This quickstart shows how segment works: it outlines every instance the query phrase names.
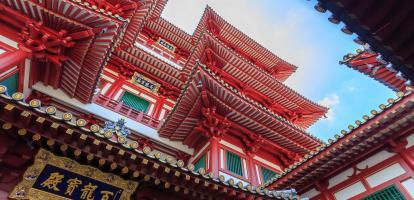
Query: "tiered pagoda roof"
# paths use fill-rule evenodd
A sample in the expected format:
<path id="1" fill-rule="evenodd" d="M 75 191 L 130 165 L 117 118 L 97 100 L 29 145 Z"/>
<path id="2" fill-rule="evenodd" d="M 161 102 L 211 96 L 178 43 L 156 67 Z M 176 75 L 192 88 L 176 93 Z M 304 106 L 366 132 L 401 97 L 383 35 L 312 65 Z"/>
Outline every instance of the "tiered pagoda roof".
<path id="1" fill-rule="evenodd" d="M 216 72 L 220 71 L 220 76 L 229 84 L 241 91 L 246 95 L 268 108 L 278 112 L 278 113 L 292 122 L 302 128 L 307 128 L 326 113 L 327 109 L 307 99 L 281 83 L 292 73 L 295 71 L 296 67 L 287 63 L 270 52 L 236 29 L 213 12 L 211 8 L 207 7 L 197 29 L 192 36 L 191 36 L 162 18 L 156 18 L 148 21 L 142 28 L 142 32 L 152 32 L 147 34 L 154 34 L 170 42 L 178 48 L 180 53 L 188 55 L 188 59 L 181 69 L 165 59 L 154 56 L 152 51 L 147 49 L 144 44 L 140 44 L 115 52 L 117 58 L 124 60 L 133 65 L 137 66 L 150 76 L 155 77 L 166 85 L 171 85 L 175 90 L 179 90 L 184 87 L 184 83 L 198 59 L 203 63 L 212 62 L 206 58 L 208 57 L 218 63 L 213 65 L 207 64 L 209 68 L 221 68 L 212 70 Z M 210 18 L 219 21 L 223 30 L 221 34 L 213 33 L 211 27 L 208 22 Z M 228 41 L 224 39 L 232 34 L 240 38 L 240 41 Z M 276 68 L 276 72 L 262 66 L 271 66 Z M 241 49 L 236 48 L 245 48 L 245 50 Z"/>
<path id="2" fill-rule="evenodd" d="M 14 18 L 7 21 L 13 26 L 20 27 L 28 26 L 28 29 L 37 29 L 36 33 L 32 31 L 28 32 L 24 39 L 27 40 L 26 46 L 35 53 L 45 51 L 50 55 L 46 56 L 51 64 L 57 66 L 52 69 L 61 71 L 61 77 L 56 80 L 53 79 L 60 73 L 46 77 L 34 77 L 35 80 L 40 80 L 55 87 L 59 87 L 71 96 L 76 98 L 83 102 L 87 102 L 91 100 L 99 75 L 108 58 L 108 56 L 118 40 L 122 35 L 123 29 L 123 25 L 127 21 L 118 14 L 123 14 L 127 15 L 130 11 L 129 6 L 133 4 L 131 1 L 123 0 L 121 3 L 125 8 L 124 12 L 117 14 L 115 10 L 108 9 L 104 10 L 87 2 L 59 1 L 49 1 L 41 2 L 25 1 L 24 4 L 7 1 L 0 1 L 2 7 L 5 5 L 3 14 L 2 18 L 6 20 L 12 16 Z M 41 34 L 45 34 L 54 37 L 54 40 L 69 40 L 65 42 L 73 42 L 73 45 L 65 45 L 64 41 L 53 41 L 53 43 L 46 44 L 45 50 L 30 46 L 33 41 L 37 43 Z M 62 51 L 58 51 L 54 48 L 60 45 L 64 45 L 66 49 L 64 56 Z M 43 71 L 39 68 L 50 65 L 40 63 L 32 70 L 40 70 L 43 74 Z"/>
<path id="3" fill-rule="evenodd" d="M 274 77 L 283 82 L 285 80 L 293 73 L 295 72 L 297 67 L 281 59 L 264 47 L 259 44 L 242 32 L 226 21 L 214 11 L 211 7 L 207 6 L 201 19 L 193 35 L 193 40 L 196 41 L 203 33 L 207 29 L 228 46 L 234 50 L 239 54 L 244 56 L 248 60 L 254 64 L 265 70 L 269 72 L 274 72 Z"/>
<path id="4" fill-rule="evenodd" d="M 364 50 L 358 50 L 356 55 L 351 53 L 343 57 L 345 58 L 339 63 L 345 64 L 349 67 L 363 73 L 363 74 L 367 75 L 384 84 L 390 88 L 395 91 L 406 91 L 409 81 L 400 74 L 395 70 L 382 61 L 379 54 L 372 52 Z"/>
<path id="5" fill-rule="evenodd" d="M 62 154 L 79 162 L 86 162 L 99 168 L 121 176 L 126 179 L 144 183 L 148 187 L 161 187 L 163 191 L 175 193 L 184 197 L 216 198 L 222 199 L 231 198 L 254 199 L 292 199 L 297 197 L 293 190 L 276 191 L 245 185 L 241 182 L 236 183 L 234 179 L 226 179 L 223 175 L 213 179 L 212 174 L 207 174 L 204 169 L 194 170 L 194 165 L 190 164 L 186 166 L 184 161 L 163 155 L 159 152 L 153 153 L 152 149 L 126 137 L 106 131 L 98 124 L 88 124 L 87 120 L 75 117 L 72 113 L 57 110 L 55 106 L 43 106 L 39 100 L 34 99 L 27 103 L 22 93 L 15 93 L 11 96 L 7 95 L 7 88 L 0 85 L 0 121 L 3 135 L 22 138 L 26 141 L 30 141 L 34 148 L 44 148 L 58 154 Z"/>
<path id="6" fill-rule="evenodd" d="M 316 138 L 309 135 L 302 129 L 267 109 L 267 108 L 246 96 L 220 78 L 204 65 L 196 65 L 183 90 L 176 104 L 159 131 L 160 135 L 172 140 L 185 141 L 193 131 L 203 114 L 203 108 L 207 108 L 214 107 L 216 113 L 225 118 L 234 124 L 245 128 L 255 133 L 263 136 L 268 140 L 274 143 L 282 146 L 297 154 L 303 155 L 311 151 L 320 146 L 322 142 Z"/>
<path id="7" fill-rule="evenodd" d="M 400 137 L 413 131 L 412 121 L 414 120 L 414 93 L 409 92 L 397 92 L 398 98 L 394 99 L 389 99 L 387 105 L 382 104 L 379 106 L 380 110 L 372 110 L 370 116 L 364 115 L 362 120 L 356 120 L 354 125 L 348 125 L 349 131 L 342 130 L 340 134 L 335 135 L 335 139 L 330 139 L 328 145 L 324 145 L 304 156 L 302 160 L 292 165 L 279 175 L 266 183 L 265 187 L 273 189 L 287 187 L 300 188 L 300 191 L 305 191 L 311 187 L 310 183 L 315 183 L 315 180 L 323 179 L 328 177 L 341 170 L 349 164 L 351 158 L 356 163 L 360 158 L 364 158 L 368 155 L 387 145 L 387 141 Z"/>

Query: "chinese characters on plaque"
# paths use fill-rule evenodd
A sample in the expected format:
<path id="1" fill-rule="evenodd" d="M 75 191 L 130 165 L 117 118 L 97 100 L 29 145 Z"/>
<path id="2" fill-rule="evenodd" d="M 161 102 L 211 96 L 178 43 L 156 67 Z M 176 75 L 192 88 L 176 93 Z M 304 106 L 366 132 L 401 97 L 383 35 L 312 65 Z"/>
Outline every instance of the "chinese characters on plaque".
<path id="1" fill-rule="evenodd" d="M 89 166 L 81 165 L 70 159 L 53 155 L 51 152 L 41 149 L 36 157 L 34 165 L 28 168 L 23 177 L 23 181 L 16 186 L 9 197 L 12 199 L 69 199 L 92 200 L 111 200 L 128 199 L 137 186 L 137 182 L 127 181 L 112 174 L 102 172 L 95 168 Z"/>
<path id="2" fill-rule="evenodd" d="M 153 93 L 157 93 L 160 86 L 160 84 L 153 81 L 149 79 L 143 75 L 136 72 L 135 72 L 132 78 L 132 83 L 142 86 L 147 89 Z"/>

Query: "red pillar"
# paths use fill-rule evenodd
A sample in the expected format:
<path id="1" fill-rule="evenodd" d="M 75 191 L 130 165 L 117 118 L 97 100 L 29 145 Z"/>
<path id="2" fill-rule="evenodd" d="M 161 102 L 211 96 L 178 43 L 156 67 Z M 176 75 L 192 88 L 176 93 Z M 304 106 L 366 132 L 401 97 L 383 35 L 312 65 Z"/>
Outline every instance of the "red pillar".
<path id="1" fill-rule="evenodd" d="M 105 94 L 104 95 L 112 99 L 121 88 L 124 83 L 126 79 L 124 76 L 119 76 L 112 84 Z"/>
<path id="2" fill-rule="evenodd" d="M 405 139 L 401 140 L 403 141 L 388 141 L 389 144 L 391 148 L 389 150 L 398 154 L 404 161 L 408 166 L 410 169 L 414 171 L 414 159 L 409 153 L 406 147 L 406 146 L 408 143 L 409 142 Z"/>
<path id="3" fill-rule="evenodd" d="M 321 182 L 316 182 L 316 184 L 315 185 L 317 190 L 321 193 L 321 198 L 322 196 L 323 200 L 332 200 L 335 198 L 331 197 L 331 196 L 328 189 L 329 183 L 326 181 L 319 181 Z"/>
<path id="4" fill-rule="evenodd" d="M 157 98 L 157 99 L 154 110 L 152 115 L 152 119 L 153 118 L 158 120 L 159 117 L 165 101 L 166 97 L 161 95 Z"/>
<path id="5" fill-rule="evenodd" d="M 30 52 L 29 54 L 27 51 L 21 49 L 11 52 L 6 52 L 2 54 L 0 54 L 0 73 L 2 73 L 6 71 L 11 67 L 15 66 L 22 62 L 22 61 L 30 56 Z"/>
<path id="6" fill-rule="evenodd" d="M 220 138 L 216 136 L 212 136 L 210 139 L 210 165 L 209 167 L 211 172 L 213 172 L 215 178 L 219 176 L 220 162 L 220 151 L 219 146 Z"/>
<path id="7" fill-rule="evenodd" d="M 410 168 L 413 172 L 414 170 L 414 158 L 412 158 L 412 157 L 407 150 L 408 149 L 404 149 L 404 151 L 398 153 Z"/>
<path id="8" fill-rule="evenodd" d="M 257 175 L 255 165 L 253 161 L 254 154 L 251 152 L 247 152 L 247 169 L 249 177 L 248 177 L 250 181 L 251 185 L 255 186 L 259 185 L 259 177 L 257 177 Z"/>

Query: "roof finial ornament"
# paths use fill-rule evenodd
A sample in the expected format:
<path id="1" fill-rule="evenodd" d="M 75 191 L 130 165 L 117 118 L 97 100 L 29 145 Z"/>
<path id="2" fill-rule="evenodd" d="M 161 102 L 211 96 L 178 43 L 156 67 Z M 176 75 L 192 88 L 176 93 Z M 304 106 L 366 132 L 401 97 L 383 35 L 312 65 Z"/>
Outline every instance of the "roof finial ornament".
<path id="1" fill-rule="evenodd" d="M 121 118 L 122 119 L 118 119 L 118 121 L 114 122 L 110 121 L 106 121 L 105 124 L 104 128 L 104 132 L 110 131 L 115 133 L 119 136 L 123 136 L 125 137 L 129 135 L 130 134 L 130 130 L 125 128 L 127 127 L 124 125 L 126 124 L 125 119 Z"/>

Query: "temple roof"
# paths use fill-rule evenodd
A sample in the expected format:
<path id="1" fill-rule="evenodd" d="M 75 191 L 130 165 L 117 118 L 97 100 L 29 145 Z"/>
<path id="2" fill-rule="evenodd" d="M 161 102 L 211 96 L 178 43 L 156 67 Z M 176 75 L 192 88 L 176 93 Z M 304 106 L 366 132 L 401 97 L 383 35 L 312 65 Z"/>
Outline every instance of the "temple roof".
<path id="1" fill-rule="evenodd" d="M 62 1 L 57 1 L 54 3 L 35 3 L 31 1 L 26 1 L 20 6 L 9 1 L 1 1 L 6 7 L 4 9 L 8 11 L 14 10 L 18 12 L 16 19 L 21 23 L 21 28 L 32 22 L 35 29 L 42 30 L 48 29 L 59 34 L 63 34 L 58 39 L 65 37 L 69 39 L 76 44 L 71 47 L 66 48 L 64 58 L 57 58 L 63 60 L 56 68 L 62 69 L 61 77 L 58 84 L 67 94 L 78 99 L 83 102 L 90 101 L 101 71 L 108 58 L 107 56 L 115 45 L 123 32 L 123 25 L 126 21 L 122 17 L 113 15 L 106 12 L 98 12 L 97 7 L 91 7 L 86 5 L 82 2 Z M 54 44 L 48 44 L 47 47 L 51 46 L 51 48 L 60 44 L 57 40 Z M 27 36 L 36 40 L 39 35 L 32 34 Z M 19 21 L 23 18 L 28 18 L 24 21 Z M 40 62 L 40 65 L 46 65 Z M 51 64 L 54 64 L 52 60 Z"/>
<path id="2" fill-rule="evenodd" d="M 270 111 L 265 107 L 244 95 L 232 87 L 213 73 L 204 65 L 197 64 L 189 78 L 175 106 L 166 119 L 159 132 L 162 137 L 166 137 L 172 140 L 178 140 L 183 141 L 191 133 L 198 122 L 202 117 L 202 107 L 209 107 L 213 106 L 217 109 L 216 112 L 227 119 L 248 129 L 255 133 L 260 134 L 271 141 L 288 149 L 293 152 L 303 155 L 313 150 L 322 143 L 319 139 L 309 135 L 302 129 L 274 113 Z"/>
<path id="3" fill-rule="evenodd" d="M 319 0 L 319 3 L 314 7 L 321 12 L 328 10 L 334 14 L 328 19 L 337 25 L 342 20 L 346 26 L 341 29 L 344 33 L 350 34 L 355 33 L 359 36 L 355 41 L 361 44 L 368 43 L 372 50 L 381 54 L 387 61 L 392 63 L 395 69 L 402 72 L 404 76 L 413 81 L 414 79 L 414 48 L 414 29 L 412 23 L 412 19 L 414 19 L 414 5 L 411 0 L 386 1 L 366 0 L 362 1 L 350 0 Z"/>
<path id="4" fill-rule="evenodd" d="M 121 175 L 125 178 L 135 181 L 146 182 L 146 184 L 164 185 L 165 190 L 174 188 L 174 192 L 182 192 L 186 195 L 192 194 L 198 196 L 219 195 L 224 198 L 241 197 L 239 198 L 288 199 L 296 198 L 296 191 L 290 190 L 276 191 L 245 185 L 241 182 L 236 183 L 234 179 L 227 179 L 223 176 L 214 179 L 211 173 L 207 174 L 204 169 L 194 170 L 194 165 L 190 164 L 186 166 L 184 161 L 176 159 L 170 156 L 166 156 L 159 152 L 153 153 L 152 149 L 128 138 L 109 131 L 105 131 L 99 124 L 90 124 L 84 119 L 75 117 L 69 112 L 59 111 L 53 106 L 43 106 L 39 100 L 35 99 L 26 104 L 22 93 L 15 93 L 10 97 L 5 86 L 0 86 L 0 121 L 5 134 L 11 134 L 32 141 L 33 146 L 50 149 L 55 152 L 60 153 L 78 160 L 87 160 L 92 166 L 101 163 L 98 168 L 109 168 L 113 173 Z"/>
<path id="5" fill-rule="evenodd" d="M 340 134 L 336 134 L 334 139 L 330 139 L 328 145 L 324 145 L 304 156 L 302 160 L 292 165 L 279 175 L 266 183 L 265 187 L 275 189 L 288 186 L 294 188 L 309 189 L 316 180 L 322 180 L 330 176 L 346 167 L 350 164 L 350 158 L 355 161 L 366 156 L 376 150 L 385 146 L 390 139 L 397 138 L 409 132 L 413 132 L 409 122 L 414 120 L 414 93 L 410 91 L 404 93 L 399 91 L 397 99 L 389 99 L 387 105 L 382 104 L 379 106 L 380 110 L 372 110 L 370 116 L 364 115 L 362 121 L 356 120 L 355 125 L 348 125 L 349 131 L 342 130 Z"/>
<path id="6" fill-rule="evenodd" d="M 389 67 L 380 59 L 378 59 L 379 55 L 378 53 L 370 52 L 368 51 L 358 50 L 356 54 L 351 53 L 343 57 L 345 58 L 339 63 L 344 64 L 349 67 L 367 75 L 382 83 L 390 88 L 395 91 L 405 91 L 408 83 L 410 82 L 401 75 L 395 70 L 391 67 Z"/>
<path id="7" fill-rule="evenodd" d="M 226 21 L 214 11 L 211 7 L 207 6 L 199 23 L 193 35 L 193 40 L 196 41 L 203 33 L 205 29 L 216 32 L 217 36 L 218 37 L 229 46 L 230 46 L 246 56 L 249 61 L 262 68 L 266 70 L 270 70 L 274 69 L 277 73 L 274 75 L 278 80 L 283 82 L 285 80 L 293 73 L 295 72 L 297 67 L 289 63 L 278 57 L 270 51 L 245 34 Z"/>

